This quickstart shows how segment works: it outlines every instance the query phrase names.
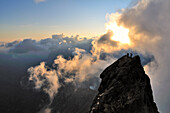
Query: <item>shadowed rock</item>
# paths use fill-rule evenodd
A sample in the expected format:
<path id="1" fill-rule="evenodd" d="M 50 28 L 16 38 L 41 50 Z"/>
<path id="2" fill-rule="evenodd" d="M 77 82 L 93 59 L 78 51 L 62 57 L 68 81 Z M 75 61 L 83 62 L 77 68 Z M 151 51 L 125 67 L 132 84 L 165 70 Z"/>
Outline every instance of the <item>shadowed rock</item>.
<path id="1" fill-rule="evenodd" d="M 149 77 L 146 75 L 140 61 L 140 57 L 138 56 L 133 57 L 133 58 L 128 56 L 127 54 L 119 59 L 114 63 L 108 67 L 101 73 L 100 77 L 102 80 L 100 86 L 98 90 L 98 93 L 94 100 L 90 109 L 89 113 L 159 113 L 155 103 L 154 103 L 150 81 Z"/>

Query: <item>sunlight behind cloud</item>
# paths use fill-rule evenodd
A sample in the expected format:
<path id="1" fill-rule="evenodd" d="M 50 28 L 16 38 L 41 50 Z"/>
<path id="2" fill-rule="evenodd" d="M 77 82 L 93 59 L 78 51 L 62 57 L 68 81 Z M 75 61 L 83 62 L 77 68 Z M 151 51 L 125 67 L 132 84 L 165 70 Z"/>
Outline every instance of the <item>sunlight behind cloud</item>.
<path id="1" fill-rule="evenodd" d="M 123 44 L 130 44 L 130 39 L 128 35 L 129 31 L 130 30 L 121 26 L 118 26 L 116 22 L 114 22 L 112 23 L 106 24 L 106 28 L 107 30 L 111 30 L 113 33 L 114 34 L 111 38 L 112 40 L 117 41 Z"/>

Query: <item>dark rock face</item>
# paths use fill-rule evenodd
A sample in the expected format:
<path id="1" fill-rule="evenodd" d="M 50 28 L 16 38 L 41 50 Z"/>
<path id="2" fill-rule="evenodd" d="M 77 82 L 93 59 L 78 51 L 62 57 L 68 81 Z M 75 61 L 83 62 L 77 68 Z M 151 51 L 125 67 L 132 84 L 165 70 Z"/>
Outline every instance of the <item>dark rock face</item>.
<path id="1" fill-rule="evenodd" d="M 102 81 L 98 90 L 98 93 L 93 102 L 90 110 L 89 113 L 159 113 L 155 103 L 154 103 L 150 81 L 149 77 L 146 75 L 140 61 L 140 57 L 138 56 L 133 57 L 133 58 L 126 55 L 119 59 L 114 63 L 108 67 L 101 73 L 100 77 Z"/>

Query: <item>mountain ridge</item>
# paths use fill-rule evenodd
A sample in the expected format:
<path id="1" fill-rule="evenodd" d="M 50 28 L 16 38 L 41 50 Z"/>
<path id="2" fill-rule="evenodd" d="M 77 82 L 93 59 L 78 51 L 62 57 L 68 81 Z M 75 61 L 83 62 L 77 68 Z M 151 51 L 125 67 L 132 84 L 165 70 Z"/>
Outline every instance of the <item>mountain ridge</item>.
<path id="1" fill-rule="evenodd" d="M 102 80 L 100 85 L 98 89 L 98 93 L 92 103 L 89 113 L 159 113 L 155 102 L 154 102 L 152 89 L 150 84 L 150 80 L 148 76 L 149 75 L 146 75 L 144 70 L 141 64 L 140 58 L 139 56 L 135 56 L 133 57 L 128 54 L 119 59 L 115 62 L 109 66 L 101 73 L 100 77 Z"/>

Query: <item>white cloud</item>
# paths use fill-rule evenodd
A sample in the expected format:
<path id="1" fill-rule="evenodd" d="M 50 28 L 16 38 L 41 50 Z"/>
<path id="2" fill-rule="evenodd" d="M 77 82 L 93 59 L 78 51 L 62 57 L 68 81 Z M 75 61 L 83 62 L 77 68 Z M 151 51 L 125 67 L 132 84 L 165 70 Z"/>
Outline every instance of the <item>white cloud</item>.
<path id="1" fill-rule="evenodd" d="M 34 0 L 35 3 L 45 2 L 47 0 Z"/>
<path id="2" fill-rule="evenodd" d="M 49 96 L 51 101 L 52 100 L 53 100 L 54 95 L 58 92 L 58 89 L 60 86 L 58 79 L 58 78 L 57 74 L 55 70 L 48 70 L 47 67 L 46 67 L 44 62 L 40 62 L 42 63 L 40 65 L 33 68 L 34 67 L 30 67 L 28 70 L 29 74 L 30 72 L 30 78 L 28 79 L 34 81 L 35 85 L 36 90 L 37 89 L 41 89 L 42 88 Z"/>

